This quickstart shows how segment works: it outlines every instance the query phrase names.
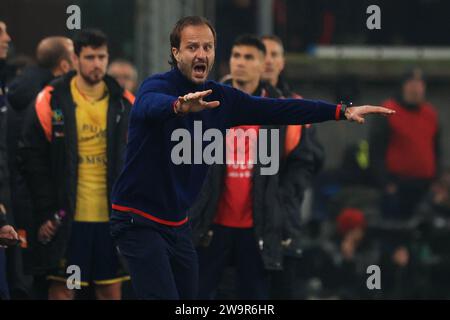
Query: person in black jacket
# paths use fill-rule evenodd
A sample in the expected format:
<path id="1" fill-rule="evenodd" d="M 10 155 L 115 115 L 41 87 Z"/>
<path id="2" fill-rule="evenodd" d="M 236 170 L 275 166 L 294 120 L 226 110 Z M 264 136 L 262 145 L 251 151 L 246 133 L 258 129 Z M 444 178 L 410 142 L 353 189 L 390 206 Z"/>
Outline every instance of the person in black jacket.
<path id="1" fill-rule="evenodd" d="M 45 287 L 40 290 L 32 290 L 33 279 L 30 275 L 32 271 L 33 259 L 27 247 L 27 237 L 32 227 L 32 217 L 31 198 L 21 171 L 18 153 L 18 143 L 23 126 L 26 109 L 30 107 L 37 95 L 49 82 L 73 69 L 73 41 L 67 37 L 52 36 L 41 39 L 36 50 L 36 57 L 37 65 L 25 68 L 22 72 L 9 82 L 7 95 L 8 119 L 8 145 L 11 197 L 11 209 L 13 213 L 15 225 L 24 242 L 22 246 L 9 250 L 8 258 L 11 298 L 27 299 L 35 295 L 39 296 L 40 291 L 46 292 Z M 38 277 L 34 277 L 34 289 L 40 288 L 37 284 L 41 282 Z"/>
<path id="2" fill-rule="evenodd" d="M 6 138 L 7 122 L 7 111 L 5 94 L 6 90 L 5 81 L 3 75 L 3 71 L 8 51 L 9 43 L 11 39 L 7 31 L 6 24 L 2 21 L 0 21 L 0 238 L 14 239 L 18 239 L 18 235 L 12 226 L 7 223 L 7 214 L 9 211 L 10 203 L 9 174 L 7 148 Z M 6 279 L 6 262 L 4 249 L 0 247 L 0 300 L 9 298 L 9 294 Z"/>
<path id="3" fill-rule="evenodd" d="M 269 299 L 269 270 L 281 270 L 283 266 L 283 257 L 285 249 L 295 251 L 298 247 L 300 206 L 302 202 L 304 189 L 314 171 L 314 156 L 308 151 L 309 138 L 306 126 L 241 126 L 233 129 L 244 129 L 247 135 L 249 131 L 263 129 L 275 129 L 280 131 L 280 140 L 269 142 L 268 150 L 272 150 L 270 144 L 278 144 L 280 155 L 280 168 L 276 175 L 260 175 L 260 164 L 249 161 L 241 165 L 213 165 L 210 169 L 201 193 L 191 211 L 194 239 L 199 254 L 200 272 L 199 298 L 206 299 L 213 298 L 221 277 L 223 269 L 232 261 L 237 268 L 238 288 L 238 297 L 245 299 Z M 264 65 L 265 46 L 256 36 L 245 35 L 238 38 L 234 43 L 230 59 L 231 77 L 229 84 L 252 95 L 271 97 L 280 97 L 278 90 L 260 80 Z M 252 148 L 250 140 L 245 149 Z"/>
<path id="4" fill-rule="evenodd" d="M 289 98 L 302 98 L 302 96 L 292 90 L 284 78 L 283 73 L 286 64 L 284 47 L 281 39 L 275 35 L 265 35 L 260 38 L 265 45 L 267 52 L 265 58 L 265 67 L 261 78 L 281 92 L 282 96 Z M 284 260 L 284 269 L 280 272 L 274 272 L 272 276 L 271 287 L 271 294 L 272 298 L 289 299 L 295 299 L 296 297 L 294 285 L 295 279 L 299 273 L 299 268 L 301 268 L 308 256 L 304 254 L 306 248 L 302 248 L 302 255 L 294 254 L 288 251 Z M 309 125 L 305 127 L 307 129 L 308 151 L 302 152 L 309 152 L 314 158 L 314 173 L 318 173 L 323 166 L 324 160 L 324 150 L 317 138 L 317 134 L 315 126 Z M 300 222 L 300 215 L 297 215 L 295 225 L 302 225 L 303 230 L 302 235 L 303 242 L 310 242 L 310 236 L 308 230 L 314 228 L 312 221 L 307 218 Z M 311 188 L 313 176 L 311 175 L 311 180 L 306 183 L 305 195 L 307 190 Z M 302 213 L 303 218 L 307 217 L 307 213 Z"/>
<path id="5" fill-rule="evenodd" d="M 35 272 L 46 273 L 51 281 L 49 292 L 49 299 L 74 299 L 74 293 L 66 285 L 68 266 L 74 265 L 80 267 L 81 277 L 74 282 L 75 287 L 94 285 L 97 299 L 120 299 L 121 282 L 128 278 L 124 272 L 109 232 L 110 194 L 112 186 L 122 167 L 129 113 L 134 99 L 132 94 L 122 89 L 117 82 L 106 74 L 108 51 L 106 35 L 96 30 L 82 30 L 74 40 L 76 73 L 71 72 L 53 81 L 40 92 L 33 107 L 28 109 L 20 152 L 24 163 L 24 171 L 31 193 L 34 210 L 34 233 L 30 238 L 30 243 L 35 253 Z"/>

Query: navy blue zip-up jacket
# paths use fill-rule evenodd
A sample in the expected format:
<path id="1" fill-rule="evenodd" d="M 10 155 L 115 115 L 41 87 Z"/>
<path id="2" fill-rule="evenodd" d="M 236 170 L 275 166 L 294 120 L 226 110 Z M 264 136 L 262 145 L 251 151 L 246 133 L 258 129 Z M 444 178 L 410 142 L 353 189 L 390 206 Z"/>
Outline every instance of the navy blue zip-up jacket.
<path id="1" fill-rule="evenodd" d="M 226 129 L 234 126 L 249 124 L 256 125 L 307 124 L 336 119 L 338 105 L 318 101 L 298 99 L 275 99 L 255 97 L 226 85 L 211 81 L 198 85 L 190 82 L 176 67 L 169 72 L 152 76 L 146 79 L 139 89 L 130 117 L 125 165 L 113 188 L 112 199 L 113 209 L 133 213 L 159 223 L 171 226 L 178 226 L 187 222 L 187 211 L 193 203 L 203 183 L 207 170 L 207 164 L 187 164 L 175 165 L 171 159 L 172 148 L 180 142 L 170 140 L 174 130 L 182 128 L 189 130 L 194 144 L 194 121 L 202 121 L 202 132 L 210 128 L 220 129 L 224 134 Z M 208 101 L 220 101 L 219 107 L 181 116 L 175 114 L 173 106 L 178 97 L 189 93 L 212 89 L 212 94 L 204 99 Z M 206 146 L 209 142 L 202 142 Z"/>

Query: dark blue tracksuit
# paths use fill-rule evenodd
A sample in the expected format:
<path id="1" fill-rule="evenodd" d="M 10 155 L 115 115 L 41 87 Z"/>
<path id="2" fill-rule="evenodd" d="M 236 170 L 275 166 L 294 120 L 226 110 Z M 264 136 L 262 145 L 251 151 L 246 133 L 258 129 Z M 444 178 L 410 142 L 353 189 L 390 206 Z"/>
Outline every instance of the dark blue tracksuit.
<path id="1" fill-rule="evenodd" d="M 227 128 L 246 124 L 259 125 L 306 124 L 336 119 L 336 105 L 318 101 L 298 99 L 275 99 L 255 97 L 226 85 L 211 81 L 198 85 L 185 78 L 178 69 L 174 68 L 169 72 L 152 76 L 145 80 L 139 90 L 131 113 L 125 165 L 113 189 L 112 200 L 114 210 L 111 219 L 113 235 L 117 240 L 120 251 L 127 260 L 136 294 L 141 298 L 159 298 L 164 299 L 195 298 L 196 294 L 195 282 L 197 281 L 197 258 L 191 241 L 187 213 L 201 188 L 207 171 L 207 164 L 187 164 L 175 165 L 171 159 L 171 151 L 180 141 L 171 141 L 172 132 L 179 128 L 187 129 L 194 138 L 194 121 L 202 121 L 203 131 L 213 127 L 219 129 L 224 133 Z M 210 101 L 219 100 L 221 105 L 217 108 L 180 116 L 174 113 L 173 106 L 178 97 L 188 93 L 212 89 L 212 94 L 204 100 Z"/>

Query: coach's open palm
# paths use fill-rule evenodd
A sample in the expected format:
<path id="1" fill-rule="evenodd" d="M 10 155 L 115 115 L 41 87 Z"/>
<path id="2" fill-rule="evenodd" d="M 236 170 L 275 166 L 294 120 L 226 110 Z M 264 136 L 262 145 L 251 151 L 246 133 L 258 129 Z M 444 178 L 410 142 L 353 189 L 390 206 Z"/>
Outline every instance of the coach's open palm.
<path id="1" fill-rule="evenodd" d="M 221 103 L 218 101 L 213 101 L 209 102 L 202 100 L 206 97 L 212 93 L 212 90 L 207 90 L 188 94 L 179 98 L 177 102 L 175 107 L 176 113 L 180 113 L 182 114 L 190 112 L 197 112 L 201 111 L 205 109 L 218 107 Z"/>
<path id="2" fill-rule="evenodd" d="M 345 117 L 350 121 L 355 121 L 361 124 L 365 122 L 364 116 L 368 115 L 369 114 L 378 114 L 382 115 L 387 116 L 395 114 L 395 111 L 387 108 L 376 106 L 366 105 L 361 106 L 349 107 L 345 110 Z"/>

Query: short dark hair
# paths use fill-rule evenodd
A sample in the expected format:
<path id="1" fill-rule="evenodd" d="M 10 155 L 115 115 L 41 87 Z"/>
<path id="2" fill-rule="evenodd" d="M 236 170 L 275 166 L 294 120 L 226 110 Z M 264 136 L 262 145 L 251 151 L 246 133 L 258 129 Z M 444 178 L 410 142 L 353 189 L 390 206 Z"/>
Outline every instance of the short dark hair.
<path id="1" fill-rule="evenodd" d="M 79 56 L 83 47 L 87 47 L 89 46 L 94 48 L 98 48 L 105 45 L 107 46 L 108 44 L 107 36 L 100 30 L 96 29 L 84 29 L 77 33 L 73 39 L 74 45 L 74 51 L 77 56 Z"/>
<path id="2" fill-rule="evenodd" d="M 249 46 L 254 47 L 264 54 L 265 56 L 266 52 L 266 48 L 264 44 L 260 39 L 260 38 L 254 35 L 249 34 L 245 34 L 237 37 L 233 43 L 233 47 L 238 46 Z"/>
<path id="3" fill-rule="evenodd" d="M 170 35 L 170 57 L 169 64 L 173 67 L 177 66 L 177 62 L 172 52 L 172 48 L 180 49 L 181 37 L 181 33 L 183 29 L 189 26 L 198 26 L 205 25 L 209 27 L 213 34 L 214 38 L 214 45 L 216 45 L 217 39 L 217 35 L 215 30 L 210 21 L 204 17 L 198 16 L 188 16 L 184 17 L 177 21 Z"/>

